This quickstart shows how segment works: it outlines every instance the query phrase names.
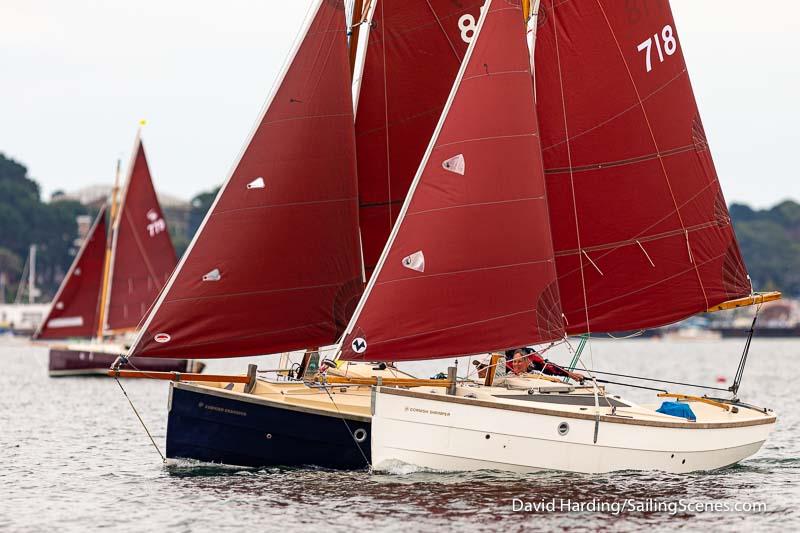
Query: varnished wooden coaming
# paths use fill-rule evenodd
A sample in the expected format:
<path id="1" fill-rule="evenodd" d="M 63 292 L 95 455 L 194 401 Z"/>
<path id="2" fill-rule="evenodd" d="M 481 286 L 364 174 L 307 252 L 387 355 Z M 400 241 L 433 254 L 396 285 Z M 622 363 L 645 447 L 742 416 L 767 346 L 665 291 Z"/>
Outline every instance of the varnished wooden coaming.
<path id="1" fill-rule="evenodd" d="M 497 402 L 454 396 L 436 394 L 386 387 L 380 387 L 380 393 L 443 402 L 535 414 L 566 418 L 589 420 L 595 421 L 596 417 L 594 413 L 584 413 L 565 410 L 558 410 L 519 405 L 503 402 Z M 771 413 L 764 413 L 762 417 L 756 417 L 747 420 L 724 422 L 679 422 L 648 420 L 637 418 L 601 414 L 599 418 L 601 422 L 654 427 L 686 429 L 718 429 L 744 427 L 773 423 L 777 420 L 775 415 Z"/>

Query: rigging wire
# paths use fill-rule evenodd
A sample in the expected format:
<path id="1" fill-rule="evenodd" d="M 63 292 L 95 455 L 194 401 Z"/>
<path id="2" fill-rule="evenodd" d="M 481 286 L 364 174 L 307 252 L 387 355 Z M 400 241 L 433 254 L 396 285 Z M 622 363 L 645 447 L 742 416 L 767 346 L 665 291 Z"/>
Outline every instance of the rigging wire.
<path id="1" fill-rule="evenodd" d="M 166 458 L 159 448 L 146 425 L 142 418 L 138 412 L 128 394 L 117 377 L 114 378 L 124 395 L 132 409 L 145 431 L 150 441 L 162 460 L 162 464 L 167 462 Z"/>
<path id="2" fill-rule="evenodd" d="M 744 370 L 747 360 L 756 325 L 760 310 L 763 304 L 763 303 L 757 306 L 743 351 L 734 380 L 733 384 L 728 391 L 733 393 L 735 399 L 737 396 Z"/>
<path id="3" fill-rule="evenodd" d="M 598 383 L 618 385 L 623 386 L 642 389 L 668 393 L 667 389 L 662 389 L 632 384 L 599 379 L 597 381 Z"/>
<path id="4" fill-rule="evenodd" d="M 730 389 L 688 383 L 665 380 L 647 377 L 623 374 L 602 371 L 592 370 L 592 372 L 599 374 L 648 381 L 697 388 L 712 390 L 723 391 L 727 392 Z"/>
<path id="5" fill-rule="evenodd" d="M 335 408 L 346 429 L 347 430 L 365 462 L 367 468 L 371 473 L 372 469 L 372 465 L 364 452 L 354 433 L 351 429 L 350 426 L 345 418 L 342 414 L 330 391 L 328 385 L 324 381 L 324 375 L 321 387 L 327 394 Z"/>
<path id="6" fill-rule="evenodd" d="M 571 372 L 574 370 L 578 363 L 578 359 L 579 359 L 588 340 L 589 336 L 587 335 L 582 335 L 579 342 L 577 349 L 573 349 L 571 343 L 569 343 L 568 339 L 565 335 L 565 341 L 568 347 L 569 351 L 573 353 L 573 357 L 567 369 Z M 566 377 L 564 381 L 568 382 L 569 378 L 570 377 Z"/>

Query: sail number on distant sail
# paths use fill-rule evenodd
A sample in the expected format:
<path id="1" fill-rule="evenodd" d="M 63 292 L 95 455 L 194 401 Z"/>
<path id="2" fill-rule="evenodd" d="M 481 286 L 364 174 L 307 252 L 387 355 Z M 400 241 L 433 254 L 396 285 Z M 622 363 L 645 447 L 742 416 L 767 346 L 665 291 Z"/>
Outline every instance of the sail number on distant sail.
<path id="1" fill-rule="evenodd" d="M 160 217 L 158 213 L 155 209 L 152 209 L 147 212 L 146 216 L 148 220 L 147 229 L 148 233 L 151 238 L 166 230 L 166 224 L 164 219 Z"/>
<path id="2" fill-rule="evenodd" d="M 466 43 L 470 43 L 474 37 L 477 26 L 477 22 L 474 16 L 470 14 L 465 14 L 459 18 L 458 23 L 459 30 L 461 31 L 461 38 Z M 482 16 L 486 8 L 486 4 L 480 7 L 480 13 L 479 17 Z"/>
<path id="3" fill-rule="evenodd" d="M 656 33 L 645 41 L 639 44 L 637 48 L 638 52 L 646 51 L 646 71 L 649 72 L 652 70 L 652 49 L 654 44 L 658 54 L 659 62 L 664 62 L 664 52 L 669 56 L 674 54 L 677 49 L 677 42 L 674 35 L 674 31 L 671 25 L 665 25 L 660 35 Z"/>

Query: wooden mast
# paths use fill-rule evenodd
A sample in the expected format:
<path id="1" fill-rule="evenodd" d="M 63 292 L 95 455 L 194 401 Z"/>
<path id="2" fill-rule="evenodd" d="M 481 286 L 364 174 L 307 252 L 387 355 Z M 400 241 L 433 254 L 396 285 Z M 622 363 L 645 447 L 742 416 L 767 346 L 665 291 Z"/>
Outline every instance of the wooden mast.
<path id="1" fill-rule="evenodd" d="M 360 24 L 363 20 L 365 11 L 364 10 L 364 0 L 354 0 L 353 15 L 351 23 L 351 31 L 349 43 L 350 47 L 349 49 L 350 61 L 351 78 L 353 77 L 354 73 L 360 28 Z"/>
<path id="2" fill-rule="evenodd" d="M 96 338 L 101 341 L 104 335 L 105 323 L 105 314 L 109 289 L 109 282 L 111 260 L 113 244 L 113 230 L 116 220 L 118 207 L 117 200 L 121 167 L 121 160 L 117 159 L 115 182 L 111 194 L 111 210 L 109 218 L 109 224 L 107 232 L 107 237 L 105 258 L 98 314 L 97 334 Z"/>

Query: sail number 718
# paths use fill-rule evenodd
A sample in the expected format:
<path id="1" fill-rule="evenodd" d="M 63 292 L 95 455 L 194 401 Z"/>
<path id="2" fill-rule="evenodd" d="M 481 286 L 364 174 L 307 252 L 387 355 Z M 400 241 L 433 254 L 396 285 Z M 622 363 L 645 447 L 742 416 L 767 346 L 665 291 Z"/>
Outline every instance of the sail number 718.
<path id="1" fill-rule="evenodd" d="M 654 44 L 658 55 L 659 63 L 665 60 L 664 54 L 670 56 L 674 54 L 677 49 L 677 43 L 672 26 L 667 24 L 662 30 L 660 35 L 656 33 L 645 41 L 639 44 L 637 48 L 638 52 L 646 51 L 646 56 L 645 63 L 647 72 L 652 71 L 652 52 Z"/>

